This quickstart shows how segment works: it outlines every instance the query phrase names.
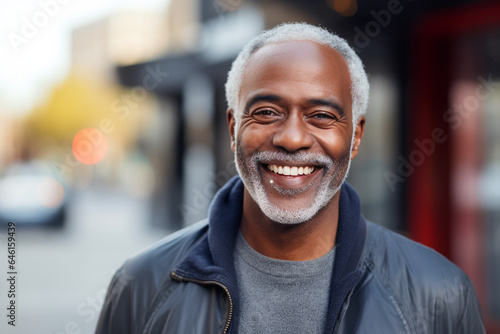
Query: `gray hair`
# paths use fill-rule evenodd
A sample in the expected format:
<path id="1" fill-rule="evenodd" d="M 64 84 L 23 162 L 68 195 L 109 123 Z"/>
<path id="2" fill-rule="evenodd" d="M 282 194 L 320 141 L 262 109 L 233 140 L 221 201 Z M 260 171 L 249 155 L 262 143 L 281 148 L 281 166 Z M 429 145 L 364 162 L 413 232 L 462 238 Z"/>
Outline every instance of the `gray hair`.
<path id="1" fill-rule="evenodd" d="M 238 98 L 242 81 L 243 74 L 250 57 L 256 50 L 268 44 L 289 41 L 309 40 L 321 44 L 329 46 L 340 53 L 344 58 L 348 66 L 351 78 L 352 84 L 351 90 L 352 102 L 353 126 L 355 127 L 359 117 L 365 114 L 368 103 L 369 93 L 369 86 L 368 79 L 361 60 L 355 52 L 344 39 L 334 34 L 323 28 L 304 23 L 284 23 L 262 33 L 251 40 L 242 50 L 232 64 L 225 87 L 228 107 L 234 110 L 236 123 L 236 129 L 238 129 L 242 111 L 238 110 Z"/>

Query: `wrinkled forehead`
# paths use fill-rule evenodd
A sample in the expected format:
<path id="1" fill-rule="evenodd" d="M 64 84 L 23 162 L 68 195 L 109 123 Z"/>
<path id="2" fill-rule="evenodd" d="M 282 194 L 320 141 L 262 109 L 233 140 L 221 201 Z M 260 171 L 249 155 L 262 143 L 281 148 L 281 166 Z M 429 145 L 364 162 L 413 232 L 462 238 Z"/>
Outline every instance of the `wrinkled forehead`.
<path id="1" fill-rule="evenodd" d="M 250 56 L 247 64 L 243 73 L 242 82 L 239 92 L 239 107 L 240 111 L 245 98 L 252 90 L 261 89 L 266 86 L 271 89 L 289 86 L 294 83 L 308 85 L 324 95 L 330 92 L 345 101 L 350 111 L 352 102 L 351 93 L 351 79 L 347 62 L 341 54 L 329 46 L 307 40 L 300 41 L 290 41 L 267 44 L 255 50 Z"/>

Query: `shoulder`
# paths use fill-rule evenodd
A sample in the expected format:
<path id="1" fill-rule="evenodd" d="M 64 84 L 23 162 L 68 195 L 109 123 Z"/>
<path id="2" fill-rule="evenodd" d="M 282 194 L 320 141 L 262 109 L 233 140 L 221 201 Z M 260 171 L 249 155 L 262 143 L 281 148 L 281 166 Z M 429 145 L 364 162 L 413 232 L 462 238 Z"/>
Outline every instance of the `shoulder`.
<path id="1" fill-rule="evenodd" d="M 406 279 L 420 280 L 424 283 L 430 286 L 435 285 L 439 286 L 446 280 L 466 279 L 466 276 L 461 269 L 433 249 L 411 240 L 401 235 L 381 226 L 368 222 L 367 245 L 365 254 L 367 259 L 372 265 L 373 269 L 388 277 L 392 277 L 393 280 L 408 280 Z"/>
<path id="2" fill-rule="evenodd" d="M 163 289 L 169 286 L 171 282 L 170 274 L 174 267 L 188 255 L 189 251 L 206 233 L 208 226 L 207 221 L 205 220 L 171 234 L 128 259 L 117 271 L 114 276 L 109 287 L 107 299 L 115 299 L 120 295 L 141 296 L 141 300 L 147 303 L 151 302 L 158 291 Z"/>
<path id="3" fill-rule="evenodd" d="M 97 327 L 95 333 L 133 333 L 140 332 L 146 325 L 148 316 L 153 312 L 156 299 L 161 297 L 160 291 L 168 290 L 172 283 L 170 276 L 173 267 L 187 255 L 190 249 L 204 237 L 208 228 L 207 221 L 205 220 L 174 233 L 168 236 L 127 260 L 115 274 L 109 286 L 106 298 L 104 302 Z"/>
<path id="4" fill-rule="evenodd" d="M 471 303 L 475 304 L 477 300 L 474 288 L 468 276 L 459 268 L 443 256 L 430 248 L 418 243 L 378 225 L 368 222 L 368 229 L 364 259 L 364 265 L 372 276 L 373 281 L 385 290 L 411 327 L 423 323 L 441 328 L 458 325 L 465 315 L 467 304 Z"/>
<path id="5" fill-rule="evenodd" d="M 178 263 L 188 254 L 190 249 L 200 240 L 205 236 L 208 229 L 208 221 L 206 219 L 171 234 L 128 259 L 119 271 L 126 273 L 126 275 L 144 282 L 147 281 L 149 286 L 160 284 L 162 280 L 169 277 L 170 273 L 177 263 Z"/>

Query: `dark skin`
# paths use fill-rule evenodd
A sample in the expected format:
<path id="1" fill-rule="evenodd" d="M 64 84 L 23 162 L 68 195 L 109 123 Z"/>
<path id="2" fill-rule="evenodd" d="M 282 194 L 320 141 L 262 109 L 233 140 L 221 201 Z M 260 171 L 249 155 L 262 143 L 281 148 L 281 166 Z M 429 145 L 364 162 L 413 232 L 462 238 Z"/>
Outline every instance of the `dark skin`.
<path id="1" fill-rule="evenodd" d="M 239 109 L 244 110 L 238 131 L 238 144 L 235 140 L 235 115 L 232 109 L 227 110 L 227 120 L 232 141 L 231 146 L 234 153 L 237 144 L 247 159 L 254 152 L 267 151 L 295 153 L 302 151 L 326 155 L 337 162 L 348 159 L 353 129 L 351 81 L 347 64 L 340 54 L 329 47 L 310 41 L 292 41 L 266 45 L 252 54 L 245 70 L 239 96 Z M 338 223 L 340 190 L 312 219 L 299 224 L 287 225 L 271 221 L 263 212 L 245 187 L 241 230 L 246 240 L 257 252 L 272 258 L 297 261 L 311 260 L 323 256 L 334 247 Z M 314 166 L 314 172 L 309 175 L 287 176 L 276 174 L 266 168 L 267 164 L 279 164 L 299 167 L 312 164 L 290 161 L 285 163 L 269 161 L 261 166 L 260 173 L 267 196 L 272 203 L 282 208 L 295 208 L 308 207 L 316 199 L 315 195 L 321 183 L 332 179 L 331 175 L 323 176 L 322 166 Z M 364 133 L 365 119 L 363 115 L 356 124 L 351 160 L 355 158 Z M 284 196 L 274 189 L 271 184 L 290 189 L 298 189 L 308 184 L 313 186 L 293 196 Z"/>

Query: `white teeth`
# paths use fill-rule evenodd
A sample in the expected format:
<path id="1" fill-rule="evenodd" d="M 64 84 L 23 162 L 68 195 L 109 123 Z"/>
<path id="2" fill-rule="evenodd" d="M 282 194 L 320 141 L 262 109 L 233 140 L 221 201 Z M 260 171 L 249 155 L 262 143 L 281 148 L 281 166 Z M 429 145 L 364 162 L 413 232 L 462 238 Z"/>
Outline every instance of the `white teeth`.
<path id="1" fill-rule="evenodd" d="M 314 171 L 314 167 L 306 167 L 287 166 L 267 165 L 268 169 L 273 172 L 282 175 L 289 175 L 293 176 L 302 175 L 306 175 L 310 174 Z"/>

